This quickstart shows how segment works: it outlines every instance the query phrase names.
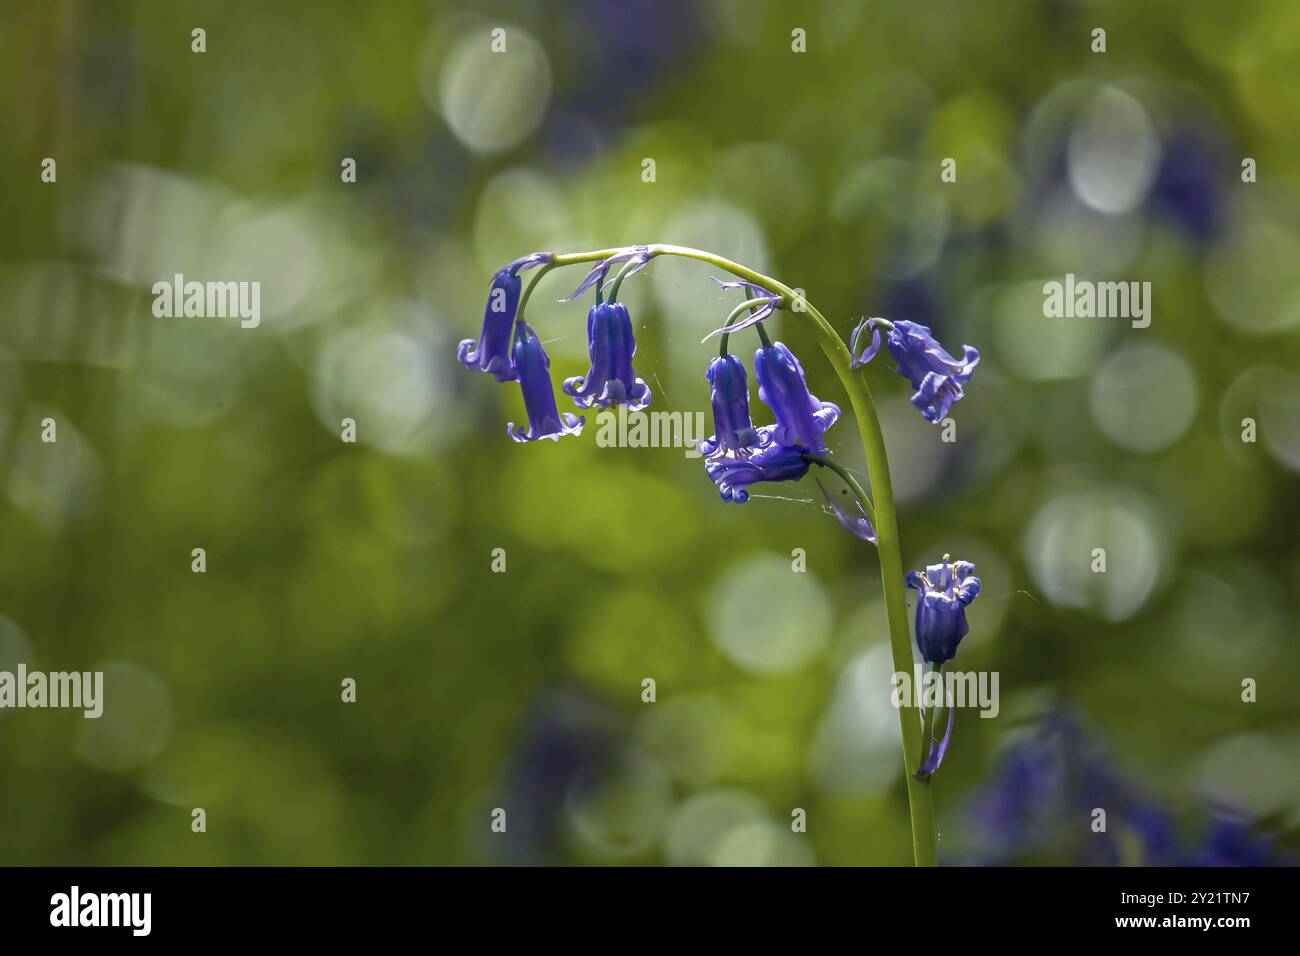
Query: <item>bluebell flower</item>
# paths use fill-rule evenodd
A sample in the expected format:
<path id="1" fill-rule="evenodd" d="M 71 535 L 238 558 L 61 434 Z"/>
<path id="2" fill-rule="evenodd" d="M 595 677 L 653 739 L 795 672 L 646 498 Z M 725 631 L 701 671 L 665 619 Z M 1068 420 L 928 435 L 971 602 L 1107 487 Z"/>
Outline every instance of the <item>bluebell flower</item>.
<path id="1" fill-rule="evenodd" d="M 974 564 L 966 561 L 950 562 L 946 554 L 942 564 L 928 566 L 924 572 L 907 572 L 906 585 L 920 592 L 916 614 L 916 642 L 924 660 L 933 663 L 946 662 L 954 657 L 959 643 L 968 632 L 966 609 L 980 593 L 981 583 L 979 578 L 974 576 Z"/>
<path id="2" fill-rule="evenodd" d="M 529 427 L 526 433 L 512 422 L 508 425 L 507 434 L 518 443 L 545 438 L 555 441 L 562 435 L 576 435 L 581 433 L 585 420 L 570 413 L 558 413 L 549 372 L 549 359 L 536 335 L 526 322 L 519 322 L 516 329 L 513 351 L 513 359 L 529 421 Z"/>
<path id="3" fill-rule="evenodd" d="M 708 367 L 706 376 L 712 387 L 711 399 L 715 426 L 714 434 L 700 443 L 700 450 L 703 455 L 712 456 L 729 452 L 744 454 L 760 446 L 760 434 L 753 424 L 749 406 L 749 392 L 746 369 L 738 356 L 730 354 L 713 358 Z"/>
<path id="4" fill-rule="evenodd" d="M 517 314 L 521 289 L 520 271 L 553 259 L 552 253 L 541 252 L 524 257 L 509 264 L 496 273 L 491 284 L 479 340 L 467 339 L 459 343 L 457 357 L 461 364 L 470 370 L 482 371 L 494 375 L 500 383 L 517 379 L 511 356 L 511 329 Z"/>
<path id="5" fill-rule="evenodd" d="M 563 384 L 564 392 L 573 397 L 579 406 L 607 408 L 612 404 L 625 404 L 632 411 L 640 410 L 650 403 L 651 392 L 646 383 L 634 374 L 632 363 L 636 350 L 632 321 L 625 304 L 615 302 L 596 304 L 589 309 L 587 324 L 591 367 L 587 375 L 569 378 Z"/>
<path id="6" fill-rule="evenodd" d="M 1295 866 L 1295 856 L 1279 848 L 1273 838 L 1265 833 L 1257 832 L 1248 820 L 1220 809 L 1216 812 L 1200 845 L 1193 850 L 1188 861 L 1190 865 L 1208 867 L 1232 866 L 1236 867 Z"/>
<path id="7" fill-rule="evenodd" d="M 481 371 L 494 375 L 499 382 L 517 380 L 517 375 L 510 356 L 511 334 L 519 302 L 521 287 L 521 277 L 503 268 L 493 278 L 485 310 L 481 333 L 478 340 L 468 339 L 461 341 L 458 348 L 457 358 L 466 369 Z"/>
<path id="8" fill-rule="evenodd" d="M 775 426 L 766 426 L 758 430 L 760 447 L 749 455 L 728 454 L 705 459 L 705 465 L 708 476 L 718 487 L 722 498 L 728 502 L 743 503 L 749 499 L 749 485 L 765 481 L 792 481 L 800 479 L 808 470 L 809 464 L 800 448 L 772 443 L 771 434 Z"/>
<path id="9" fill-rule="evenodd" d="M 879 349 L 879 327 L 888 326 L 886 343 L 895 360 L 897 372 L 909 381 L 916 391 L 911 400 L 928 422 L 938 423 L 947 416 L 953 404 L 964 396 L 963 386 L 970 378 L 980 358 L 979 352 L 971 346 L 963 345 L 963 358 L 959 360 L 950 355 L 932 336 L 928 327 L 907 321 L 888 324 L 879 319 L 863 319 L 852 335 L 853 367 L 859 367 L 870 361 Z M 871 345 L 859 354 L 860 340 L 868 328 L 872 333 Z"/>
<path id="10" fill-rule="evenodd" d="M 801 446 L 815 453 L 826 452 L 824 434 L 840 416 L 840 408 L 833 403 L 820 401 L 809 391 L 803 370 L 797 359 L 785 345 L 779 341 L 758 349 L 755 356 L 755 372 L 760 388 L 759 396 L 772 410 L 776 419 L 776 425 L 771 434 L 774 441 L 783 446 Z"/>

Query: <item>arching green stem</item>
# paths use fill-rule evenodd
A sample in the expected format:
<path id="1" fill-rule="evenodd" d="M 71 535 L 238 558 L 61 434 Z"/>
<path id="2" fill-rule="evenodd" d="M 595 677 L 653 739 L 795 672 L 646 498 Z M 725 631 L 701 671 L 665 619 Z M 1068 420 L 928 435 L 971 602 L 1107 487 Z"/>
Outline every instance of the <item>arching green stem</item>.
<path id="1" fill-rule="evenodd" d="M 782 297 L 782 306 L 807 315 L 815 337 L 848 395 L 865 453 L 874 509 L 873 523 L 877 534 L 877 547 L 894 672 L 912 674 L 912 653 L 901 549 L 886 450 L 880 423 L 863 373 L 852 368 L 849 348 L 819 310 L 802 298 L 798 311 L 792 308 L 796 300 L 794 290 L 779 281 L 716 254 L 684 246 L 657 244 L 648 247 L 652 254 L 687 258 L 706 263 Z M 914 861 L 919 866 L 933 866 L 938 861 L 930 779 L 919 780 L 914 777 L 923 757 L 923 728 L 912 699 L 905 699 L 899 710 L 906 784 L 911 820 Z M 624 250 L 617 248 L 557 256 L 537 273 L 520 302 L 519 316 L 537 280 L 552 267 L 601 260 Z M 882 680 L 881 693 L 889 686 Z"/>

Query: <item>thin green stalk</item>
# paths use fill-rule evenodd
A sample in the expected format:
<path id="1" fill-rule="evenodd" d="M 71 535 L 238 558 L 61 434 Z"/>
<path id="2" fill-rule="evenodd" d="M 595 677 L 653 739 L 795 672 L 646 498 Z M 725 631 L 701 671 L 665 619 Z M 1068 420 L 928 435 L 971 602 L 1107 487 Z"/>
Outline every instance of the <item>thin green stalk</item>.
<path id="1" fill-rule="evenodd" d="M 847 346 L 819 310 L 804 299 L 801 309 L 812 319 L 813 333 L 848 395 L 865 453 L 875 515 L 877 546 L 894 671 L 911 674 L 912 668 L 911 636 L 905 595 L 905 580 L 891 480 L 882 430 L 864 375 L 851 367 L 851 356 Z M 914 860 L 917 866 L 937 865 L 936 836 L 930 780 L 918 780 L 915 775 L 922 759 L 922 727 L 911 698 L 898 709 L 911 822 Z M 794 291 L 783 283 L 716 254 L 683 246 L 656 244 L 649 247 L 652 254 L 678 256 L 701 261 L 781 296 L 783 306 L 790 308 L 795 301 Z M 623 250 L 617 248 L 557 256 L 539 271 L 522 300 L 519 312 L 540 275 L 551 267 L 605 259 Z"/>
<path id="2" fill-rule="evenodd" d="M 617 274 L 610 284 L 610 290 L 606 300 L 611 303 L 616 301 L 622 284 L 627 275 L 637 266 L 637 262 L 627 262 Z"/>

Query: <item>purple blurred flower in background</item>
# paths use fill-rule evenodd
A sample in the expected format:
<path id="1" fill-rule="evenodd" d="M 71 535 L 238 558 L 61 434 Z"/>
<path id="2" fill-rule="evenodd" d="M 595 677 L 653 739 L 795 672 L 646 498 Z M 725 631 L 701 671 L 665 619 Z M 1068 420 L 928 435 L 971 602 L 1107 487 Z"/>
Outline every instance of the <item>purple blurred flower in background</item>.
<path id="1" fill-rule="evenodd" d="M 649 405 L 652 392 L 643 380 L 635 376 L 632 363 L 637 348 L 630 314 L 624 304 L 616 302 L 593 305 L 588 314 L 588 339 L 591 367 L 587 375 L 568 378 L 562 386 L 565 393 L 573 397 L 579 406 L 585 408 L 597 407 L 606 408 L 613 404 L 624 404 L 634 412 Z"/>
<path id="2" fill-rule="evenodd" d="M 1225 150 L 1216 139 L 1204 132 L 1182 129 L 1173 134 L 1162 153 L 1161 161 L 1151 192 L 1150 200 L 1156 212 L 1170 220 L 1197 242 L 1207 242 L 1223 230 L 1223 192 L 1221 171 L 1227 162 Z"/>
<path id="3" fill-rule="evenodd" d="M 1057 710 L 1003 753 L 988 783 L 965 800 L 961 814 L 967 822 L 953 842 L 964 845 L 957 853 L 957 862 L 981 865 L 1002 865 L 1047 862 L 1083 865 L 1210 866 L 1295 865 L 1295 855 L 1242 816 L 1220 808 L 1202 816 L 1190 841 L 1180 830 L 1175 814 L 1162 804 L 1137 794 L 1116 772 L 1096 738 L 1086 732 L 1075 716 L 1066 710 Z M 1090 825 L 1097 807 L 1107 810 L 1107 829 L 1097 832 Z"/>

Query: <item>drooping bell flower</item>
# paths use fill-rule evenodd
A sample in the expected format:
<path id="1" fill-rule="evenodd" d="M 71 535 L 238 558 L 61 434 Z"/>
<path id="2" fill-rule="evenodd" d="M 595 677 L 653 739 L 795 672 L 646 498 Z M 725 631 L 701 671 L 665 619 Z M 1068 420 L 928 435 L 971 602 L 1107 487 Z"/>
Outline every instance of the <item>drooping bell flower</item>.
<path id="1" fill-rule="evenodd" d="M 773 411 L 777 422 L 771 437 L 782 446 L 801 446 L 815 453 L 826 452 L 824 433 L 839 418 L 840 410 L 834 403 L 820 401 L 809 391 L 803 370 L 797 359 L 785 345 L 779 341 L 758 349 L 755 358 L 755 374 L 760 386 L 760 397 Z"/>
<path id="2" fill-rule="evenodd" d="M 946 417 L 953 404 L 964 396 L 963 386 L 970 378 L 980 358 L 979 351 L 968 345 L 963 346 L 963 358 L 959 360 L 950 355 L 932 336 L 929 328 L 909 321 L 901 321 L 891 324 L 879 319 L 863 319 L 852 336 L 853 366 L 859 367 L 872 359 L 879 348 L 879 326 L 888 327 L 886 343 L 895 360 L 897 372 L 908 380 L 916 391 L 911 400 L 928 422 L 939 423 Z M 858 342 L 868 327 L 872 332 L 871 345 L 859 355 Z"/>
<path id="3" fill-rule="evenodd" d="M 466 339 L 459 343 L 457 357 L 461 364 L 471 371 L 482 371 L 493 375 L 500 383 L 518 379 L 511 358 L 511 331 L 518 309 L 521 287 L 520 271 L 548 261 L 552 258 L 552 254 L 543 252 L 524 257 L 509 264 L 496 273 L 491 283 L 479 339 Z"/>
<path id="4" fill-rule="evenodd" d="M 966 561 L 951 562 L 946 554 L 942 564 L 927 566 L 924 572 L 911 571 L 906 576 L 906 586 L 920 591 L 916 614 L 916 640 L 923 659 L 931 663 L 942 663 L 954 658 L 959 642 L 968 632 L 966 609 L 980 594 L 981 580 L 974 576 L 974 564 Z"/>
<path id="5" fill-rule="evenodd" d="M 760 434 L 753 424 L 749 407 L 749 392 L 746 369 L 738 356 L 730 354 L 713 358 L 708 367 L 706 376 L 712 387 L 711 399 L 715 425 L 714 434 L 700 443 L 699 450 L 703 455 L 712 456 L 728 453 L 745 454 L 760 446 Z"/>
<path id="6" fill-rule="evenodd" d="M 907 572 L 906 585 L 920 591 L 916 614 L 916 641 L 924 661 L 941 665 L 954 657 L 959 643 L 968 631 L 966 609 L 980 593 L 981 582 L 974 574 L 974 564 L 966 561 L 951 562 L 945 553 L 942 564 L 928 566 L 923 572 Z M 941 739 L 928 741 L 929 752 L 915 775 L 922 780 L 933 775 L 941 764 L 951 741 L 956 710 L 949 701 L 946 731 Z"/>
<path id="7" fill-rule="evenodd" d="M 467 339 L 459 343 L 457 358 L 467 369 L 481 371 L 494 375 L 499 382 L 511 381 L 518 378 L 511 359 L 511 332 L 518 306 L 521 288 L 521 278 L 504 268 L 494 276 L 490 289 L 479 340 Z"/>
<path id="8" fill-rule="evenodd" d="M 705 462 L 706 474 L 717 485 L 723 500 L 740 504 L 749 499 L 748 487 L 758 482 L 799 480 L 808 471 L 809 465 L 802 449 L 778 444 L 771 441 L 771 432 L 775 425 L 758 429 L 760 447 L 751 454 L 744 456 L 729 454 L 707 458 Z"/>
<path id="9" fill-rule="evenodd" d="M 513 360 L 528 417 L 529 428 L 526 433 L 512 422 L 508 426 L 508 435 L 517 442 L 525 442 L 545 438 L 555 441 L 562 435 L 576 435 L 581 433 L 585 420 L 570 413 L 558 413 L 549 371 L 549 359 L 536 335 L 526 322 L 519 322 L 514 339 Z"/>
<path id="10" fill-rule="evenodd" d="M 649 405 L 651 392 L 645 381 L 635 376 L 632 363 L 636 345 L 630 314 L 623 303 L 597 303 L 589 309 L 587 326 L 591 367 L 587 375 L 569 378 L 563 384 L 564 392 L 573 397 L 579 406 L 605 408 L 615 404 L 624 404 L 633 412 Z"/>

